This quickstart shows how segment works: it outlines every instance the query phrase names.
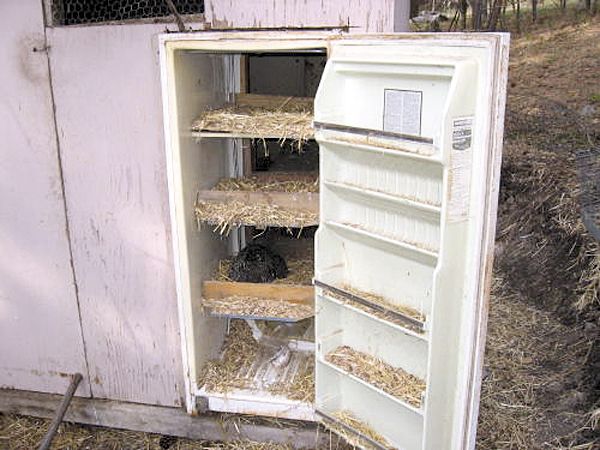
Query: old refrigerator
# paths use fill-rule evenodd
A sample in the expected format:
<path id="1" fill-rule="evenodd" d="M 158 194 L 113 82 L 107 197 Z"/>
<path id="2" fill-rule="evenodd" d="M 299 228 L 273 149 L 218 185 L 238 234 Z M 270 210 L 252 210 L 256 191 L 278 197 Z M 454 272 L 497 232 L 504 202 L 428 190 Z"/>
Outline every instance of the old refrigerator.
<path id="1" fill-rule="evenodd" d="M 160 40 L 166 149 L 187 406 L 189 413 L 216 411 L 321 422 L 361 447 L 416 449 L 461 449 L 474 447 L 493 253 L 508 57 L 507 34 L 418 34 L 362 35 L 291 31 L 166 34 Z M 256 243 L 287 260 L 289 275 L 303 260 L 311 275 L 295 282 L 244 282 L 230 278 L 233 263 L 247 247 Z M 305 105 L 300 110 L 311 129 L 305 133 L 285 128 L 289 104 Z M 264 303 L 280 308 L 262 310 Z"/>

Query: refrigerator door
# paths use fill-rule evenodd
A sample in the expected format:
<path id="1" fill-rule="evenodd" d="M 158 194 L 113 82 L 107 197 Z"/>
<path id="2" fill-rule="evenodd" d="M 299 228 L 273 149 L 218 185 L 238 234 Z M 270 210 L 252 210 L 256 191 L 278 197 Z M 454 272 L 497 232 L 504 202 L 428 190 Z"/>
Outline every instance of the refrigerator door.
<path id="1" fill-rule="evenodd" d="M 402 35 L 331 38 L 329 57 L 315 100 L 315 129 L 320 148 L 320 224 L 316 239 L 316 410 L 323 423 L 364 448 L 441 449 L 474 448 L 495 228 L 508 57 L 508 35 L 499 34 Z"/>

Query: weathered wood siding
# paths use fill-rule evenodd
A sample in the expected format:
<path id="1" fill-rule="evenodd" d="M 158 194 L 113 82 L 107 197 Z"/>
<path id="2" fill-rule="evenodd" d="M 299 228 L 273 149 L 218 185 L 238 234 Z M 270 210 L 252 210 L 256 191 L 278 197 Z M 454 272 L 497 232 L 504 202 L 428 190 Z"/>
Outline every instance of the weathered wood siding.
<path id="1" fill-rule="evenodd" d="M 0 387 L 56 393 L 64 392 L 68 383 L 65 375 L 76 372 L 84 373 L 84 381 L 78 390 L 78 395 L 89 395 L 89 390 L 73 275 L 71 268 L 52 107 L 47 54 L 43 51 L 45 44 L 42 4 L 39 0 L 0 1 L 0 54 L 2 58 L 0 74 L 0 191 Z"/>
<path id="2" fill-rule="evenodd" d="M 351 26 L 350 31 L 365 32 L 379 32 L 408 31 L 409 0 L 254 0 L 250 2 L 241 0 L 205 0 L 205 13 L 206 21 L 215 29 L 257 27 L 261 28 L 276 27 L 338 27 Z"/>
<path id="3" fill-rule="evenodd" d="M 55 28 L 48 31 L 59 138 L 62 151 L 66 194 L 73 252 L 79 291 L 83 329 L 89 364 L 92 392 L 95 397 L 163 405 L 181 405 L 183 375 L 171 246 L 160 89 L 157 34 L 166 30 L 164 25 L 127 25 Z"/>

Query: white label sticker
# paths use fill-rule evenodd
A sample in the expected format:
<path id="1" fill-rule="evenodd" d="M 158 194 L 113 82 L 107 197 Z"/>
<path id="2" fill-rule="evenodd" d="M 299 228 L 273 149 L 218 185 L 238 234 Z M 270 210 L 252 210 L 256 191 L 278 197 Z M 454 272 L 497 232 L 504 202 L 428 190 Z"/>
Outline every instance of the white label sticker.
<path id="1" fill-rule="evenodd" d="M 383 130 L 404 134 L 420 136 L 421 132 L 422 96 L 422 91 L 416 91 L 389 89 L 384 89 L 384 111 Z"/>
<path id="2" fill-rule="evenodd" d="M 448 208 L 450 221 L 459 221 L 464 220 L 468 217 L 470 194 L 470 181 L 472 161 L 472 148 L 471 150 L 473 135 L 473 117 L 461 117 L 453 119 L 452 124 L 452 150 L 450 154 L 450 196 Z"/>
<path id="3" fill-rule="evenodd" d="M 460 118 L 453 119 L 452 138 L 452 146 L 453 150 L 465 150 L 471 147 L 473 130 L 473 117 L 464 117 Z"/>

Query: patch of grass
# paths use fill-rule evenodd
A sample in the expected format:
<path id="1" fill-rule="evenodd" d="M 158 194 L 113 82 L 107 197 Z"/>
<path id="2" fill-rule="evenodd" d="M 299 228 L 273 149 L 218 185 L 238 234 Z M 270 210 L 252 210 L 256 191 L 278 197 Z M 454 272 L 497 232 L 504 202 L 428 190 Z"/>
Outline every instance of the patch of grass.
<path id="1" fill-rule="evenodd" d="M 600 103 L 600 92 L 598 92 L 591 94 L 589 97 L 589 101 L 593 103 Z"/>

